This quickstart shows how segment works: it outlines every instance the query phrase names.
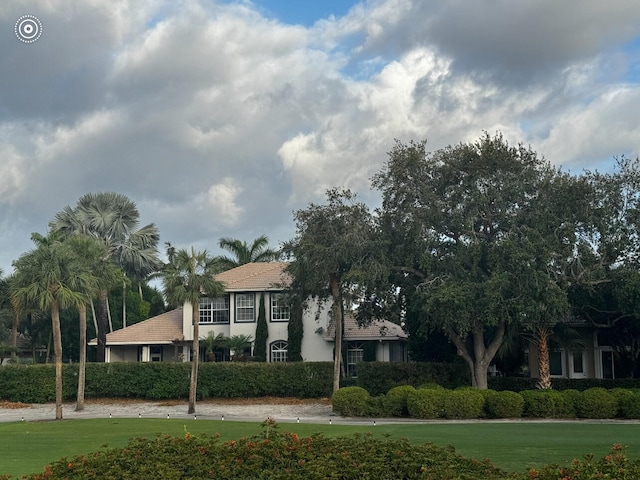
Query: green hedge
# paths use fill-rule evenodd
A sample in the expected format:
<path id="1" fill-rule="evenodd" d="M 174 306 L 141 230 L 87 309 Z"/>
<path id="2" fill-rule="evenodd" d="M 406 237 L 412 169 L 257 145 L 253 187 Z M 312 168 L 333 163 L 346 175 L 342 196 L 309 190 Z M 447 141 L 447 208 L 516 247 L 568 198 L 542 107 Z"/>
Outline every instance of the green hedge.
<path id="1" fill-rule="evenodd" d="M 355 386 L 350 387 L 344 387 L 337 390 L 333 395 L 331 399 L 333 410 L 337 413 L 343 416 L 353 417 L 354 416 L 364 416 L 367 410 L 367 406 L 370 395 L 365 389 Z"/>
<path id="2" fill-rule="evenodd" d="M 627 378 L 615 379 L 579 379 L 551 378 L 552 389 L 561 391 L 571 389 L 582 391 L 592 388 L 599 387 L 605 388 L 611 390 L 616 388 L 633 389 L 640 389 L 640 379 L 631 379 Z M 539 379 L 526 377 L 488 377 L 488 388 L 497 391 L 508 390 L 518 392 L 535 389 Z"/>
<path id="3" fill-rule="evenodd" d="M 409 362 L 403 363 L 397 362 L 362 362 L 357 365 L 358 376 L 356 385 L 364 388 L 373 396 L 384 395 L 393 387 L 407 385 L 418 387 L 423 384 L 434 383 L 450 389 L 469 385 L 469 376 L 468 367 L 462 362 L 449 363 L 427 362 Z"/>
<path id="4" fill-rule="evenodd" d="M 198 398 L 231 397 L 293 396 L 301 398 L 318 398 L 331 396 L 333 364 L 329 362 L 262 363 L 202 363 L 199 370 L 198 385 Z M 178 399 L 188 397 L 190 370 L 190 363 L 88 363 L 86 370 L 85 397 L 90 398 Z M 0 367 L 0 400 L 30 403 L 45 403 L 55 401 L 55 369 L 53 365 L 41 365 L 23 366 L 17 365 Z M 77 388 L 78 365 L 63 365 L 63 396 L 65 400 L 74 400 Z"/>

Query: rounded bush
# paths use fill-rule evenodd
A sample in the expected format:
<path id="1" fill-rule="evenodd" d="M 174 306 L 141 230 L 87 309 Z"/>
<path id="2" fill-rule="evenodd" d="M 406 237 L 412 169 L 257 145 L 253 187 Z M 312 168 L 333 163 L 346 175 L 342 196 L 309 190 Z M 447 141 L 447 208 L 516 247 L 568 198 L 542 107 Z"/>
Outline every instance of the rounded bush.
<path id="1" fill-rule="evenodd" d="M 615 397 L 618 407 L 617 416 L 626 417 L 626 413 L 623 413 L 623 408 L 634 395 L 634 394 L 630 389 L 620 388 L 616 388 L 609 390 L 609 393 Z"/>
<path id="2" fill-rule="evenodd" d="M 341 388 L 334 393 L 331 399 L 333 411 L 343 416 L 363 416 L 366 410 L 367 402 L 370 397 L 369 393 L 364 388 L 355 386 Z"/>
<path id="3" fill-rule="evenodd" d="M 600 387 L 596 387 L 585 390 L 576 401 L 576 413 L 581 418 L 614 418 L 618 410 L 618 404 L 615 397 L 604 388 Z"/>
<path id="4" fill-rule="evenodd" d="M 409 393 L 407 397 L 407 409 L 409 414 L 412 418 L 429 419 L 435 419 L 444 417 L 444 407 L 446 392 L 444 389 L 434 389 L 421 388 Z"/>
<path id="5" fill-rule="evenodd" d="M 620 416 L 631 419 L 640 419 L 640 392 L 634 391 L 629 390 L 630 395 L 625 395 L 617 398 L 618 402 L 619 412 Z"/>
<path id="6" fill-rule="evenodd" d="M 490 418 L 518 418 L 522 416 L 524 407 L 524 401 L 523 396 L 515 392 L 505 390 L 505 391 L 496 392 L 485 396 L 485 410 Z"/>
<path id="7" fill-rule="evenodd" d="M 574 408 L 570 395 L 565 395 L 561 392 L 554 390 L 525 390 L 520 393 L 524 400 L 524 415 L 528 417 L 541 418 L 569 418 L 574 416 Z"/>
<path id="8" fill-rule="evenodd" d="M 398 386 L 391 389 L 384 397 L 383 405 L 384 407 L 384 416 L 391 417 L 404 417 L 408 416 L 407 401 L 407 397 L 411 392 L 415 392 L 415 388 L 413 386 L 406 385 L 402 386 Z"/>
<path id="9" fill-rule="evenodd" d="M 468 419 L 477 418 L 482 415 L 485 400 L 484 395 L 474 388 L 465 388 L 446 392 L 445 397 L 444 414 L 446 419 Z"/>
<path id="10" fill-rule="evenodd" d="M 379 396 L 370 396 L 367 401 L 365 409 L 364 416 L 371 417 L 384 417 L 386 413 L 384 405 L 385 395 L 381 395 Z"/>

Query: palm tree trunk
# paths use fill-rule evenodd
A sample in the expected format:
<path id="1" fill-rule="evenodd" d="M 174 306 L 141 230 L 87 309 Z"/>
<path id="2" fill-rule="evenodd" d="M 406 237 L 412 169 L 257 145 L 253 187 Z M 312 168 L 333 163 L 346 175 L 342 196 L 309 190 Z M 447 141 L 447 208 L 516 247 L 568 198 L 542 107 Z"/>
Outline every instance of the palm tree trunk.
<path id="1" fill-rule="evenodd" d="M 79 343 L 79 364 L 78 379 L 77 398 L 76 411 L 80 411 L 84 410 L 85 384 L 86 354 L 87 345 L 86 338 L 86 331 L 87 327 L 86 314 L 87 313 L 86 304 L 82 303 L 79 307 L 79 332 L 80 336 Z"/>
<path id="2" fill-rule="evenodd" d="M 54 299 L 51 304 L 52 329 L 54 344 L 55 366 L 55 396 L 56 420 L 63 419 L 62 412 L 62 353 L 61 330 L 60 325 L 59 310 L 57 301 Z"/>
<path id="3" fill-rule="evenodd" d="M 97 335 L 97 351 L 96 362 L 105 362 L 106 338 L 109 326 L 108 305 L 108 293 L 107 289 L 104 289 L 99 292 L 98 300 Z"/>
<path id="4" fill-rule="evenodd" d="M 330 280 L 330 284 L 333 300 L 333 318 L 335 325 L 334 361 L 333 382 L 333 392 L 335 393 L 340 387 L 341 366 L 342 346 L 342 332 L 343 328 L 342 309 L 340 305 L 340 298 L 339 284 L 337 275 L 332 274 Z"/>
<path id="5" fill-rule="evenodd" d="M 549 359 L 548 338 L 548 332 L 545 328 L 537 330 L 535 342 L 538 348 L 538 358 L 539 380 L 537 384 L 538 388 L 543 389 L 551 389 L 550 363 Z"/>
<path id="6" fill-rule="evenodd" d="M 122 328 L 126 328 L 127 324 L 126 319 L 126 310 L 127 312 L 126 303 L 126 283 L 127 282 L 123 281 L 122 292 Z"/>
<path id="7" fill-rule="evenodd" d="M 199 357 L 199 302 L 194 302 L 193 307 L 193 334 L 192 357 L 191 373 L 189 395 L 188 414 L 196 414 L 196 401 L 197 381 Z"/>
<path id="8" fill-rule="evenodd" d="M 19 318 L 18 314 L 14 314 L 14 317 L 12 325 L 11 334 L 11 343 L 12 347 L 11 354 L 11 359 L 15 362 L 17 358 L 17 350 L 18 328 Z"/>

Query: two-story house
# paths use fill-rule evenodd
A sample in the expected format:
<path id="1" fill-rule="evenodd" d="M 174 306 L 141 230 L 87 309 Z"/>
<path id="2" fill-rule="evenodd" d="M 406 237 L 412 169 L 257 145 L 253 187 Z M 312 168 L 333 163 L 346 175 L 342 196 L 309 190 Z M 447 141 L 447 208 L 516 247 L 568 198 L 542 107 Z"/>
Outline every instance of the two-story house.
<path id="1" fill-rule="evenodd" d="M 280 262 L 247 264 L 219 274 L 215 277 L 225 285 L 225 294 L 217 298 L 202 298 L 200 302 L 199 327 L 201 340 L 211 334 L 215 336 L 221 334 L 226 338 L 241 335 L 250 336 L 254 342 L 261 296 L 264 296 L 265 309 L 268 327 L 267 350 L 267 362 L 288 361 L 288 324 L 290 317 L 290 309 L 283 294 L 283 288 L 290 280 L 284 270 L 287 264 Z M 108 334 L 106 346 L 106 362 L 131 361 L 189 361 L 192 338 L 192 309 L 189 304 L 174 310 Z M 400 326 L 388 321 L 376 321 L 367 326 L 359 327 L 352 315 L 346 315 L 344 329 L 344 340 L 347 344 L 347 355 L 345 359 L 348 371 L 353 372 L 356 363 L 364 359 L 364 351 L 374 352 L 375 359 L 379 361 L 406 361 L 406 344 L 407 335 Z M 303 335 L 301 349 L 303 361 L 332 361 L 335 330 L 330 319 L 330 308 L 318 310 L 312 306 L 303 312 Z M 229 359 L 229 352 L 219 348 L 216 355 L 217 361 Z M 200 353 L 202 359 L 206 361 L 203 348 Z M 249 356 L 256 345 L 251 344 Z M 95 345 L 96 341 L 92 340 L 89 345 Z"/>

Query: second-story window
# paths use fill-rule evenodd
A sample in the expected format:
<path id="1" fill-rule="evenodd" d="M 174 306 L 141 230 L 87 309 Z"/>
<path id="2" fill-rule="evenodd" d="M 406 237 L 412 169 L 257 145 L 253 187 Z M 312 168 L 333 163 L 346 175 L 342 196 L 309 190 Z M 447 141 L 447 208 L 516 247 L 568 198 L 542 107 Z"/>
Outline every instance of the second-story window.
<path id="1" fill-rule="evenodd" d="M 235 319 L 236 322 L 251 322 L 255 321 L 255 294 L 250 293 L 248 294 L 236 294 L 235 297 L 236 314 Z"/>

